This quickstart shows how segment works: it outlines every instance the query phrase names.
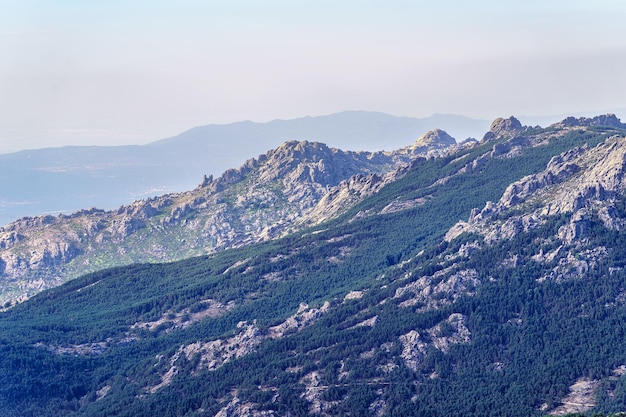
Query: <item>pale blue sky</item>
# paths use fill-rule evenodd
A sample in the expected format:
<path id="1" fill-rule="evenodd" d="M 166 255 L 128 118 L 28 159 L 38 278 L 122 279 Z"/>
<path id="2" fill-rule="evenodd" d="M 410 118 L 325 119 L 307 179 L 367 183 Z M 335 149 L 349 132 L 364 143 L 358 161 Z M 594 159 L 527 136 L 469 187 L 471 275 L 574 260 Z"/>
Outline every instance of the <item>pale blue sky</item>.
<path id="1" fill-rule="evenodd" d="M 263 1 L 61 0 L 0 0 L 0 152 L 61 144 L 104 144 L 143 143 L 177 134 L 193 126 L 246 120 L 263 121 L 333 113 L 345 110 L 375 110 L 403 116 L 425 117 L 435 113 L 453 113 L 486 119 L 511 115 L 543 115 L 606 111 L 626 108 L 626 2 L 619 0 L 468 1 L 452 0 L 427 1 L 371 0 Z"/>

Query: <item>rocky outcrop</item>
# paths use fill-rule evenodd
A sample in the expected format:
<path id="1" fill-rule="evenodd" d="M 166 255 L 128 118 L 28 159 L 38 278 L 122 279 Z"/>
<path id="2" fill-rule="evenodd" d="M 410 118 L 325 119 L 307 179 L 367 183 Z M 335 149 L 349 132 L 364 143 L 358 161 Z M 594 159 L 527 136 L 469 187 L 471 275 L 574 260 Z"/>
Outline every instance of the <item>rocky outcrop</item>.
<path id="1" fill-rule="evenodd" d="M 569 117 L 554 125 L 554 127 L 586 127 L 599 126 L 619 128 L 626 128 L 626 124 L 621 123 L 620 119 L 614 114 L 605 114 L 607 115 L 602 115 L 591 118 L 581 117 L 582 118 Z"/>
<path id="2" fill-rule="evenodd" d="M 559 184 L 570 178 L 581 170 L 581 167 L 572 161 L 574 157 L 582 152 L 580 149 L 575 149 L 562 155 L 553 158 L 548 164 L 545 170 L 537 174 L 526 177 L 508 186 L 500 200 L 499 205 L 504 208 L 509 208 L 522 202 L 534 195 L 538 190 Z"/>
<path id="3" fill-rule="evenodd" d="M 448 353 L 453 345 L 460 344 L 466 344 L 471 342 L 471 333 L 467 326 L 468 322 L 468 318 L 462 314 L 458 313 L 453 313 L 444 321 L 429 329 L 428 332 L 434 347 L 444 353 Z"/>
<path id="4" fill-rule="evenodd" d="M 157 385 L 147 387 L 144 391 L 153 394 L 163 387 L 170 384 L 175 376 L 182 372 L 178 361 L 183 358 L 186 363 L 192 363 L 193 367 L 184 371 L 196 376 L 202 370 L 215 371 L 228 362 L 247 355 L 253 352 L 257 346 L 267 339 L 278 339 L 290 332 L 299 331 L 315 322 L 330 309 L 330 303 L 326 302 L 320 308 L 310 308 L 303 303 L 295 314 L 277 326 L 271 327 L 267 333 L 261 332 L 256 323 L 241 322 L 237 324 L 238 333 L 232 337 L 204 342 L 197 342 L 181 346 L 168 360 L 160 381 Z M 163 361 L 163 357 L 159 357 L 159 361 Z"/>
<path id="5" fill-rule="evenodd" d="M 428 147 L 446 148 L 451 146 L 456 145 L 456 140 L 452 137 L 446 132 L 439 129 L 435 129 L 435 130 L 427 132 L 420 137 L 410 148 L 414 149 Z"/>
<path id="6" fill-rule="evenodd" d="M 269 336 L 272 338 L 280 338 L 289 333 L 298 331 L 311 324 L 321 317 L 323 315 L 329 311 L 330 306 L 330 302 L 326 302 L 319 308 L 311 308 L 306 304 L 302 303 L 298 309 L 297 313 L 278 325 L 269 328 Z"/>
<path id="7" fill-rule="evenodd" d="M 512 116 L 506 119 L 502 118 L 498 118 L 493 121 L 488 132 L 487 132 L 483 138 L 483 141 L 487 141 L 495 139 L 502 137 L 512 137 L 520 134 L 526 130 L 519 120 Z"/>
<path id="8" fill-rule="evenodd" d="M 420 364 L 422 362 L 428 351 L 428 344 L 419 332 L 415 330 L 411 330 L 411 331 L 399 337 L 399 339 L 402 345 L 402 351 L 401 356 L 406 366 L 413 371 L 417 371 Z"/>
<path id="9" fill-rule="evenodd" d="M 531 143 L 529 139 L 523 136 L 514 136 L 514 137 L 504 142 L 499 143 L 495 144 L 491 153 L 490 154 L 490 158 L 499 157 L 505 155 L 511 156 L 518 153 L 523 149 L 531 146 Z"/>
<path id="10" fill-rule="evenodd" d="M 207 318 L 213 318 L 221 316 L 232 310 L 235 306 L 234 302 L 230 302 L 226 305 L 211 299 L 200 301 L 193 311 L 189 308 L 185 308 L 177 312 L 171 310 L 167 311 L 158 319 L 148 322 L 138 322 L 129 327 L 128 337 L 138 337 L 137 332 L 141 330 L 152 332 L 164 329 L 168 332 L 175 329 L 183 329 L 188 327 L 197 322 Z"/>
<path id="11" fill-rule="evenodd" d="M 431 347 L 441 351 L 445 354 L 449 352 L 452 345 L 459 344 L 465 344 L 471 342 L 471 333 L 467 326 L 467 317 L 458 313 L 453 313 L 444 321 L 431 328 L 426 330 L 423 335 L 416 330 L 412 330 L 405 334 L 399 337 L 402 347 L 401 357 L 407 367 L 413 371 L 418 371 L 420 366 Z"/>
<path id="12" fill-rule="evenodd" d="M 473 295 L 480 282 L 475 270 L 471 269 L 455 271 L 451 267 L 438 272 L 430 276 L 426 275 L 419 278 L 404 286 L 398 288 L 395 292 L 394 299 L 404 299 L 400 304 L 401 307 L 409 307 L 420 306 L 419 311 L 433 310 L 450 304 L 462 296 Z"/>
<path id="13" fill-rule="evenodd" d="M 491 158 L 509 158 L 520 155 L 525 148 L 540 146 L 547 137 L 544 133 L 529 135 L 530 128 L 522 125 L 516 118 L 511 117 L 507 119 L 499 118 L 495 119 L 491 126 L 490 131 L 485 134 L 481 143 L 490 142 L 495 142 L 491 151 L 480 156 L 473 160 L 465 167 L 464 171 L 476 171 L 486 164 Z M 463 146 L 471 146 L 476 141 L 468 140 L 460 144 Z"/>
<path id="14" fill-rule="evenodd" d="M 556 416 L 576 414 L 585 413 L 591 410 L 595 407 L 595 401 L 596 391 L 599 387 L 599 383 L 600 381 L 587 378 L 579 378 L 574 384 L 569 387 L 569 394 L 561 400 L 561 405 L 549 412 L 549 415 Z"/>
<path id="15" fill-rule="evenodd" d="M 237 395 L 233 395 L 235 396 L 223 407 L 220 410 L 214 417 L 277 417 L 279 414 L 272 410 L 257 410 L 256 405 L 248 402 L 244 402 L 239 399 Z"/>
<path id="16" fill-rule="evenodd" d="M 449 240 L 463 232 L 474 232 L 483 235 L 488 242 L 492 242 L 513 237 L 518 233 L 541 225 L 551 216 L 562 214 L 571 215 L 570 223 L 559 232 L 559 237 L 568 244 L 583 236 L 591 218 L 598 217 L 609 229 L 620 230 L 626 225 L 626 220 L 616 204 L 626 196 L 626 138 L 615 136 L 594 147 L 584 146 L 572 149 L 552 158 L 543 171 L 523 178 L 509 185 L 497 203 L 488 202 L 482 210 L 474 210 L 467 222 L 461 222 L 451 229 L 445 239 Z"/>

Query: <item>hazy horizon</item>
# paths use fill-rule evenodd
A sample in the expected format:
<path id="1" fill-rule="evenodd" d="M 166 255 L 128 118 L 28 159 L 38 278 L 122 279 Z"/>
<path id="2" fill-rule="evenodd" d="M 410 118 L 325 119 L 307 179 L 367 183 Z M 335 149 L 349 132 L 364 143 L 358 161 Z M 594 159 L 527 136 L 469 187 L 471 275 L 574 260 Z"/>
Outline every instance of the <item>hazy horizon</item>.
<path id="1" fill-rule="evenodd" d="M 429 1 L 344 1 L 290 2 L 282 0 L 180 1 L 47 2 L 42 0 L 8 1 L 0 5 L 0 153 L 51 146 L 143 144 L 176 135 L 196 126 L 251 120 L 257 122 L 331 114 L 347 110 L 376 111 L 398 116 L 424 118 L 436 113 L 460 115 L 485 120 L 514 115 L 521 120 L 562 115 L 591 115 L 626 110 L 626 39 L 620 31 L 626 14 L 626 3 L 615 0 L 541 2 L 537 0 L 513 3 L 484 0 L 468 3 L 459 0 Z"/>

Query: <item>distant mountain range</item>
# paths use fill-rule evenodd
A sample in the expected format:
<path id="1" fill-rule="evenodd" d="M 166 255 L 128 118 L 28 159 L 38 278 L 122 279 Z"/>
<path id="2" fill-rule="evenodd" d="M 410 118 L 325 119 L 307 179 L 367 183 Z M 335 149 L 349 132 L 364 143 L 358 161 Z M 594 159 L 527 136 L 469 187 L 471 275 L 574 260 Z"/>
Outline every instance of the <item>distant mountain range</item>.
<path id="1" fill-rule="evenodd" d="M 224 125 L 210 125 L 194 128 L 175 137 L 140 146 L 47 148 L 0 155 L 0 225 L 6 224 L 21 217 L 45 214 L 69 213 L 85 208 L 113 209 L 138 199 L 190 189 L 200 183 L 204 175 L 218 176 L 228 169 L 239 166 L 249 157 L 262 154 L 288 140 L 303 140 L 323 142 L 332 147 L 353 150 L 394 150 L 413 142 L 425 132 L 438 128 L 445 130 L 461 141 L 469 136 L 479 137 L 488 128 L 489 122 L 455 115 L 435 115 L 422 119 L 394 116 L 373 112 L 344 112 L 327 116 L 307 117 L 291 120 L 277 120 L 265 123 L 241 122 Z"/>

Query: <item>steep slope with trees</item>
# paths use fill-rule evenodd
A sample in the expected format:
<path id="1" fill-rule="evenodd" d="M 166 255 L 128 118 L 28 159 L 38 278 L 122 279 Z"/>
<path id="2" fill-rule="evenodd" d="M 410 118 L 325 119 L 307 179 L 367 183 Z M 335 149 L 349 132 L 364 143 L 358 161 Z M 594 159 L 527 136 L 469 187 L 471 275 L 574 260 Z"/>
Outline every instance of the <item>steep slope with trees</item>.
<path id="1" fill-rule="evenodd" d="M 513 119 L 499 119 L 482 142 L 438 158 L 418 158 L 401 176 L 332 219 L 284 237 L 169 264 L 136 265 L 96 272 L 42 293 L 0 315 L 0 409 L 4 415 L 36 416 L 214 416 L 351 415 L 384 416 L 537 416 L 579 412 L 611 413 L 626 410 L 626 353 L 625 238 L 621 223 L 625 192 L 621 185 L 621 169 L 626 156 L 624 126 L 596 119 L 539 129 L 523 128 Z M 588 214 L 578 230 L 578 209 Z M 581 192 L 601 186 L 604 192 Z"/>

